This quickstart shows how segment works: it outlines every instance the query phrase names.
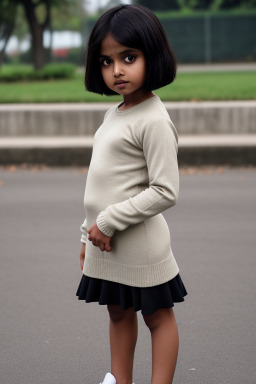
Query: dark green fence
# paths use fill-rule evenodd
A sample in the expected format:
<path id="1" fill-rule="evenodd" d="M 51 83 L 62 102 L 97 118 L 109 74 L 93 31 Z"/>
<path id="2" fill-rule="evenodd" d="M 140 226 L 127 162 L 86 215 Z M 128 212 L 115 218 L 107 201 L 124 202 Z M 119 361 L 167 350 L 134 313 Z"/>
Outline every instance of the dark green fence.
<path id="1" fill-rule="evenodd" d="M 209 62 L 252 61 L 256 59 L 256 15 L 206 15 L 195 17 L 173 18 L 161 20 L 172 46 L 175 52 L 179 62 L 189 63 L 190 62 Z"/>
<path id="2" fill-rule="evenodd" d="M 223 62 L 252 61 L 256 61 L 256 13 L 251 14 L 233 15 L 224 14 L 176 17 L 172 17 L 159 18 L 166 32 L 171 45 L 175 52 L 178 62 L 182 63 Z M 95 22 L 91 20 L 86 26 L 87 36 Z"/>

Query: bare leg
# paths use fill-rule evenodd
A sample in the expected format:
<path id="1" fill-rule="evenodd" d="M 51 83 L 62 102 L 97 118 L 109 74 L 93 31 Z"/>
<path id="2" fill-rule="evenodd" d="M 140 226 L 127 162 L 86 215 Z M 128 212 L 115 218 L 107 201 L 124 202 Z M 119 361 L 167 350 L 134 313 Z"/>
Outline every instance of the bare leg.
<path id="1" fill-rule="evenodd" d="M 124 311 L 118 305 L 110 305 L 108 307 L 110 319 L 110 337 L 111 359 L 111 372 L 117 380 L 117 384 L 132 384 L 133 363 L 135 347 L 136 346 L 138 330 L 137 316 L 132 307 Z"/>
<path id="2" fill-rule="evenodd" d="M 179 342 L 178 330 L 173 310 L 171 309 L 160 309 L 150 315 L 144 315 L 144 320 L 151 333 L 152 345 L 152 375 L 151 384 L 170 384 L 172 383 L 176 366 L 178 354 Z"/>

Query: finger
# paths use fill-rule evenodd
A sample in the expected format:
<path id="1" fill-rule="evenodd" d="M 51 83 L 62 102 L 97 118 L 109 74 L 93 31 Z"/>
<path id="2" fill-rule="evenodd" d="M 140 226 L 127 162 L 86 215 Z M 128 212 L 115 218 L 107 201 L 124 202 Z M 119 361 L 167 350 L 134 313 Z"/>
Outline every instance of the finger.
<path id="1" fill-rule="evenodd" d="M 103 242 L 99 242 L 99 246 L 102 252 L 103 251 L 105 250 L 105 244 Z"/>
<path id="2" fill-rule="evenodd" d="M 98 242 L 96 240 L 92 240 L 92 244 L 95 246 L 98 246 Z"/>
<path id="3" fill-rule="evenodd" d="M 109 252 L 112 250 L 112 246 L 111 248 L 110 244 L 106 243 L 108 244 L 105 244 L 105 249 L 108 253 Z"/>

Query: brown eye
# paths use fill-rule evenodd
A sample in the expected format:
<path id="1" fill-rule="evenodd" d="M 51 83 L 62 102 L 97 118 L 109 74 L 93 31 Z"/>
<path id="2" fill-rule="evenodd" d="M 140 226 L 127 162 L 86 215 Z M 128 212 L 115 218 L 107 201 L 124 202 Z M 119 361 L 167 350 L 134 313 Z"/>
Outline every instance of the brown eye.
<path id="1" fill-rule="evenodd" d="M 130 55 L 126 56 L 124 61 L 127 63 L 131 63 L 135 61 L 136 57 L 133 55 Z"/>
<path id="2" fill-rule="evenodd" d="M 111 59 L 103 59 L 102 58 L 101 63 L 103 66 L 107 66 L 111 64 Z"/>

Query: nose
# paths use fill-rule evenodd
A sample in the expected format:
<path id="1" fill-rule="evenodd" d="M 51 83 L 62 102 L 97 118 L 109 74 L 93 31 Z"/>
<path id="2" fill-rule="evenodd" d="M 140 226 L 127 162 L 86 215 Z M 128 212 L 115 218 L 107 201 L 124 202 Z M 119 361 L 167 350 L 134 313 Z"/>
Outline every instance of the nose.
<path id="1" fill-rule="evenodd" d="M 124 74 L 123 67 L 122 68 L 122 63 L 118 62 L 120 61 L 115 61 L 113 64 L 113 75 L 114 77 L 118 77 Z"/>

